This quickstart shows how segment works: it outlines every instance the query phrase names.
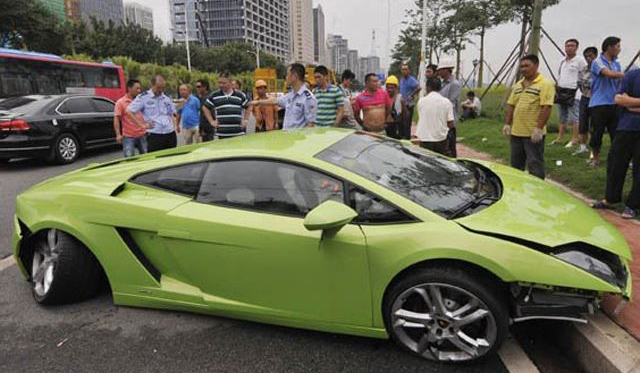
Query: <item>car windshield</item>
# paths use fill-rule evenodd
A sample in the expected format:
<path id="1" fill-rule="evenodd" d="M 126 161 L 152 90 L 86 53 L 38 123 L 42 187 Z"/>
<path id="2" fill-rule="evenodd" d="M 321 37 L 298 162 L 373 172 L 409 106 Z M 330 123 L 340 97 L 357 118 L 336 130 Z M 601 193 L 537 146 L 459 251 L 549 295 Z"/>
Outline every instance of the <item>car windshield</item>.
<path id="1" fill-rule="evenodd" d="M 0 102 L 0 112 L 5 114 L 9 113 L 14 114 L 24 114 L 33 113 L 37 112 L 51 102 L 51 99 L 46 99 L 27 96 L 18 97 L 8 98 Z"/>
<path id="2" fill-rule="evenodd" d="M 401 142 L 364 133 L 356 132 L 321 152 L 315 157 L 346 169 L 375 182 L 417 203 L 440 216 L 451 219 L 472 212 L 482 205 L 486 207 L 486 201 L 491 200 L 495 201 L 499 194 L 498 187 L 490 180 L 495 178 L 492 174 L 488 176 L 488 171 L 474 163 L 457 161 L 428 152 L 416 147 L 404 146 Z"/>

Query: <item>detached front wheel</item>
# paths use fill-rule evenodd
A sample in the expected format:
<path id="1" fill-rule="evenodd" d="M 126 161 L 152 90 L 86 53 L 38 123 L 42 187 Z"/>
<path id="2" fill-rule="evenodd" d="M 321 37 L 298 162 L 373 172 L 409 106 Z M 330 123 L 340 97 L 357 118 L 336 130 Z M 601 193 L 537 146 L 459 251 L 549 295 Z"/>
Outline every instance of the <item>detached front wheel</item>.
<path id="1" fill-rule="evenodd" d="M 424 268 L 410 273 L 392 286 L 385 297 L 384 308 L 384 317 L 387 330 L 394 341 L 411 352 L 429 360 L 447 362 L 467 362 L 477 360 L 495 353 L 507 336 L 508 330 L 508 314 L 505 303 L 497 285 L 492 281 L 456 268 Z"/>
<path id="2" fill-rule="evenodd" d="M 31 269 L 31 276 L 32 292 L 35 300 L 42 304 L 60 304 L 76 302 L 90 298 L 99 291 L 104 277 L 101 267 L 95 258 L 84 245 L 68 234 L 55 229 L 49 229 L 40 233 L 38 238 L 33 243 L 33 255 Z"/>

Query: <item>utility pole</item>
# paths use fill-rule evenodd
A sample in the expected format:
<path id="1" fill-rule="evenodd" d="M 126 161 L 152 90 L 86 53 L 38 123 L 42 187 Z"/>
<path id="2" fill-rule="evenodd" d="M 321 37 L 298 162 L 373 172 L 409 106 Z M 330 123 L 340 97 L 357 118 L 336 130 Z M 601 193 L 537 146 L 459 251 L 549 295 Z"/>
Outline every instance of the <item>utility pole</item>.
<path id="1" fill-rule="evenodd" d="M 189 21 L 188 12 L 189 14 L 188 6 L 188 2 L 186 2 L 185 5 L 185 41 L 187 57 L 187 63 L 188 71 L 191 71 L 191 60 L 190 55 L 189 36 L 189 30 L 188 25 Z"/>
<path id="2" fill-rule="evenodd" d="M 427 14 L 428 10 L 427 1 L 429 0 L 423 0 L 422 18 L 422 28 L 421 45 L 421 49 L 419 73 L 419 78 L 421 89 L 419 96 L 423 98 L 426 93 L 426 60 L 427 26 Z"/>
<path id="3" fill-rule="evenodd" d="M 532 33 L 530 39 L 530 43 L 528 51 L 528 54 L 532 54 L 539 55 L 541 35 L 542 18 L 543 4 L 543 0 L 535 0 L 533 11 L 532 20 Z"/>

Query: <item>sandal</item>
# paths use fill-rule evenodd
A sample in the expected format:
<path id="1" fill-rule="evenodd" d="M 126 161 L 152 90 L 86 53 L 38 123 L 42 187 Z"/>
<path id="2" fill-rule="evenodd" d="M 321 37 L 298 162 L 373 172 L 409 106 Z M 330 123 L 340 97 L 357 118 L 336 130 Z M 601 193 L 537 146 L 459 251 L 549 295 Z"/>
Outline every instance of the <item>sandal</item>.
<path id="1" fill-rule="evenodd" d="M 625 206 L 625 208 L 622 214 L 622 218 L 627 220 L 634 219 L 638 217 L 638 210 L 635 210 L 627 206 Z"/>
<path id="2" fill-rule="evenodd" d="M 613 210 L 616 208 L 615 207 L 609 204 L 604 201 L 597 201 L 591 205 L 592 208 L 598 210 Z"/>

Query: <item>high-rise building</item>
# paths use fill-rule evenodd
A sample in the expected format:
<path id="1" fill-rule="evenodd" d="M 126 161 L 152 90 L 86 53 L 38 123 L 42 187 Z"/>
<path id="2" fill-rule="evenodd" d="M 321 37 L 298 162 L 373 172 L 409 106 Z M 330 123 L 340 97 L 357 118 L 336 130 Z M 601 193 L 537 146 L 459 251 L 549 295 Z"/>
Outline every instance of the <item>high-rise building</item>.
<path id="1" fill-rule="evenodd" d="M 347 68 L 348 64 L 348 40 L 343 38 L 341 35 L 333 35 L 329 34 L 327 38 L 327 45 L 328 51 L 329 65 L 335 72 L 340 74 Z"/>
<path id="2" fill-rule="evenodd" d="M 124 7 L 125 19 L 128 24 L 136 24 L 147 30 L 153 32 L 154 28 L 153 17 L 153 11 L 151 8 L 141 5 L 137 3 L 127 3 Z"/>
<path id="3" fill-rule="evenodd" d="M 314 56 L 314 42 L 313 19 L 313 7 L 312 0 L 289 0 L 290 8 L 291 45 L 292 59 L 304 63 L 313 63 L 315 59 Z"/>
<path id="4" fill-rule="evenodd" d="M 347 55 L 347 69 L 351 70 L 356 76 L 357 78 L 360 74 L 359 63 L 358 51 L 356 50 L 348 50 Z M 338 72 L 342 74 L 342 71 Z"/>
<path id="5" fill-rule="evenodd" d="M 259 47 L 260 51 L 269 53 L 284 61 L 289 59 L 289 37 L 290 33 L 289 24 L 289 0 L 171 0 L 170 5 L 173 30 L 173 39 L 177 42 L 185 42 L 185 30 L 188 26 L 189 40 L 207 44 L 212 47 L 219 46 L 229 42 L 238 41 L 245 42 Z"/>
<path id="6" fill-rule="evenodd" d="M 358 80 L 364 83 L 364 78 L 367 74 L 372 73 L 378 73 L 382 72 L 380 64 L 380 58 L 376 56 L 369 56 L 367 57 L 363 57 L 359 59 L 359 75 L 357 75 Z"/>
<path id="7" fill-rule="evenodd" d="M 322 64 L 327 64 L 326 51 L 325 24 L 325 19 L 323 11 L 321 5 L 319 5 L 313 9 L 313 29 L 314 33 L 313 37 L 314 43 L 314 58 L 317 63 Z"/>
<path id="8" fill-rule="evenodd" d="M 170 8 L 172 23 L 173 41 L 181 43 L 185 42 L 188 30 L 188 38 L 189 42 L 201 42 L 201 33 L 200 28 L 196 20 L 196 1 L 192 0 L 171 0 Z"/>
<path id="9" fill-rule="evenodd" d="M 66 20 L 65 5 L 64 0 L 39 0 L 47 10 L 51 12 L 60 22 L 64 22 Z"/>
<path id="10" fill-rule="evenodd" d="M 76 21 L 82 21 L 89 23 L 91 18 L 93 17 L 105 23 L 112 21 L 117 24 L 120 24 L 124 22 L 123 11 L 123 0 L 65 0 L 65 9 L 67 14 L 67 18 Z"/>

